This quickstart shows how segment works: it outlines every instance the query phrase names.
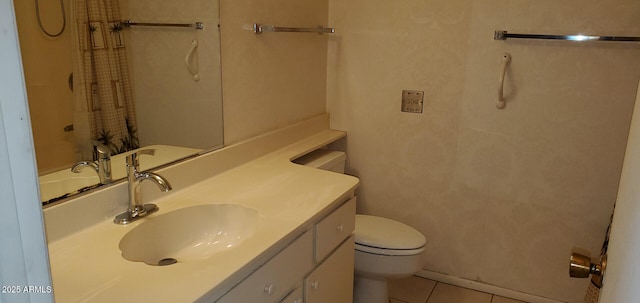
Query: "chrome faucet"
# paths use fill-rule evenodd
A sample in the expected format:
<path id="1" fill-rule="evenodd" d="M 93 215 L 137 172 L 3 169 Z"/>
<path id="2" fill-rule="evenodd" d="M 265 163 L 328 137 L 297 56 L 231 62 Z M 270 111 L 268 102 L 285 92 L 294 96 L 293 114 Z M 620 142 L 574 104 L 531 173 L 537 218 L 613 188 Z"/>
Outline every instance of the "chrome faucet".
<path id="1" fill-rule="evenodd" d="M 111 155 L 110 148 L 102 144 L 98 144 L 94 146 L 95 153 L 97 156 L 97 164 L 92 161 L 81 161 L 76 163 L 72 166 L 71 171 L 75 173 L 80 173 L 84 167 L 90 167 L 94 169 L 97 173 L 101 184 L 109 184 L 112 182 L 111 161 L 110 159 Z"/>
<path id="2" fill-rule="evenodd" d="M 126 165 L 128 184 L 129 207 L 126 212 L 119 215 L 114 218 L 114 223 L 123 225 L 134 221 L 140 218 L 148 215 L 158 210 L 157 204 L 142 204 L 140 188 L 141 183 L 146 180 L 151 180 L 159 187 L 162 192 L 167 192 L 173 189 L 166 179 L 156 174 L 149 172 L 138 172 L 139 168 L 139 155 L 154 155 L 154 149 L 147 149 L 145 150 L 141 150 L 131 154 L 126 157 Z"/>

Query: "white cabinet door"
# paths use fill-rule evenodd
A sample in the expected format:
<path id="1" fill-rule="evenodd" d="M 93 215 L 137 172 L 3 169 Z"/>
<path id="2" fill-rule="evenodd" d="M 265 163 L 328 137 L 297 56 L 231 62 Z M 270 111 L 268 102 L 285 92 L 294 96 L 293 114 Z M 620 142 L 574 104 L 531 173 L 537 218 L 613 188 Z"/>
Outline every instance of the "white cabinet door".
<path id="1" fill-rule="evenodd" d="M 332 254 L 309 275 L 305 280 L 305 303 L 348 303 L 352 302 L 353 294 L 354 256 L 354 236 L 352 235 Z"/>

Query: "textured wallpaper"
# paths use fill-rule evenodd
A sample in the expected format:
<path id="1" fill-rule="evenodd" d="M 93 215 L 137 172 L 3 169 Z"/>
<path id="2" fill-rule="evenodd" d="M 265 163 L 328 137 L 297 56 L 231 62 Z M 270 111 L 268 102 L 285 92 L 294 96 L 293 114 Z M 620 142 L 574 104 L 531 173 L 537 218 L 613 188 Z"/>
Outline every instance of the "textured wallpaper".
<path id="1" fill-rule="evenodd" d="M 630 0 L 600 1 L 495 1 L 447 0 L 371 1 L 354 0 L 350 1 L 330 1 L 330 23 L 339 32 L 328 41 L 328 108 L 332 118 L 332 127 L 348 131 L 348 172 L 361 178 L 358 211 L 395 218 L 416 227 L 426 235 L 428 260 L 425 269 L 562 301 L 581 303 L 588 281 L 568 278 L 568 260 L 572 248 L 579 247 L 598 254 L 616 195 L 631 114 L 640 73 L 640 49 L 636 44 L 614 43 L 579 43 L 517 40 L 493 41 L 493 31 L 499 29 L 525 33 L 640 35 L 640 2 Z M 423 90 L 426 98 L 423 114 L 400 113 L 401 93 L 403 89 Z M 501 57 L 506 52 L 513 56 L 505 84 L 506 109 L 496 109 Z"/>
<path id="2" fill-rule="evenodd" d="M 313 27 L 327 24 L 327 0 L 304 0 L 221 0 L 221 19 L 225 144 L 231 144 L 326 112 L 326 57 L 327 35 L 319 35 L 311 33 L 264 33 L 258 36 L 244 28 L 254 23 L 288 27 Z"/>

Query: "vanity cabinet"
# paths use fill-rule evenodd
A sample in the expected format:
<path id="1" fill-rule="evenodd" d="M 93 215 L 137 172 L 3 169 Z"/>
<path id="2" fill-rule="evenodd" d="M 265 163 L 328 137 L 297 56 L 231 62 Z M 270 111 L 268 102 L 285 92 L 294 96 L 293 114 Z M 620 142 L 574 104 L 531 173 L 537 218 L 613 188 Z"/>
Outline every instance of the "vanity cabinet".
<path id="1" fill-rule="evenodd" d="M 352 301 L 354 261 L 354 247 L 355 209 L 356 197 L 344 203 L 328 215 L 314 224 L 312 228 L 299 237 L 242 281 L 216 302 L 221 303 L 321 303 L 347 303 Z"/>
<path id="2" fill-rule="evenodd" d="M 352 302 L 353 293 L 354 265 L 354 236 L 352 235 L 346 241 L 309 275 L 305 279 L 304 283 L 305 287 L 305 303 L 325 303 L 329 302 L 342 303 Z"/>
<path id="3" fill-rule="evenodd" d="M 217 302 L 222 303 L 239 303 L 250 302 L 255 303 L 270 302 L 278 302 L 296 286 L 304 275 L 314 268 L 314 263 L 312 258 L 313 242 L 313 233 L 309 230 L 301 236 L 245 279 Z"/>

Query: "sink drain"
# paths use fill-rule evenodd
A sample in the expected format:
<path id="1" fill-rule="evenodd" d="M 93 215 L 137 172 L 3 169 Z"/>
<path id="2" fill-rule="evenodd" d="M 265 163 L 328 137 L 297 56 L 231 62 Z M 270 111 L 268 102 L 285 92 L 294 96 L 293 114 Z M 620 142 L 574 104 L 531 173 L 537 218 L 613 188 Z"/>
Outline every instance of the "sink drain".
<path id="1" fill-rule="evenodd" d="M 165 266 L 174 264 L 178 262 L 175 258 L 166 258 L 159 260 L 157 265 L 160 266 Z"/>

